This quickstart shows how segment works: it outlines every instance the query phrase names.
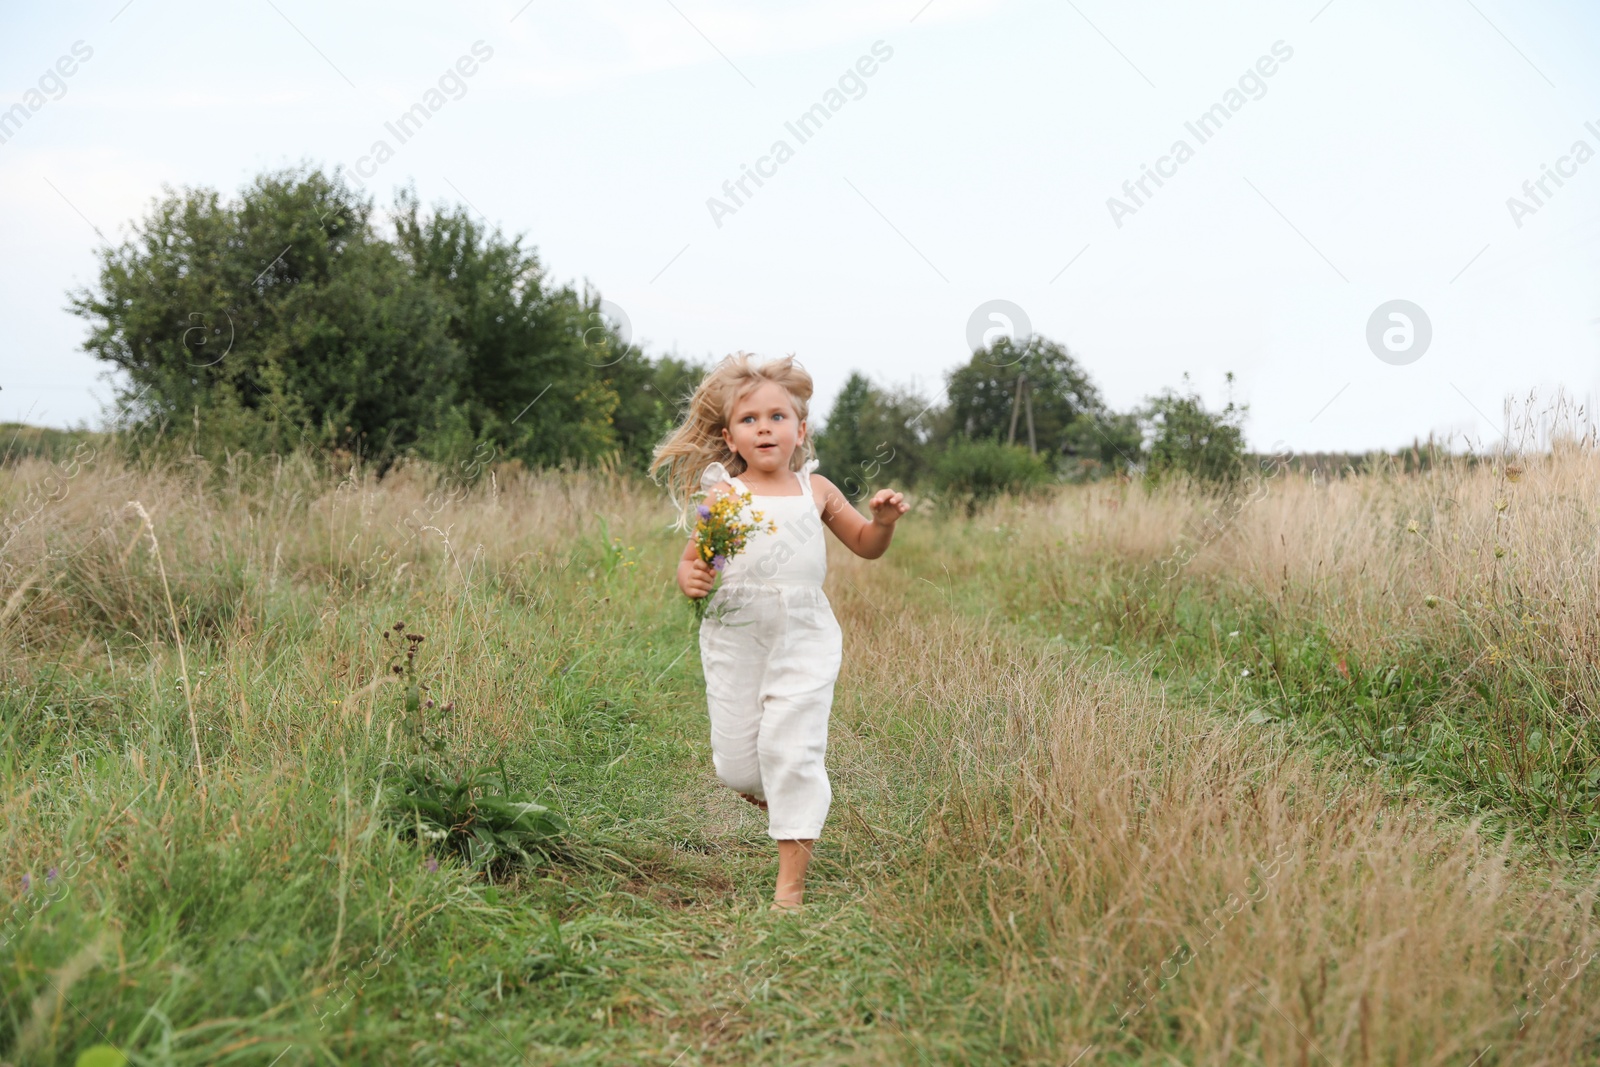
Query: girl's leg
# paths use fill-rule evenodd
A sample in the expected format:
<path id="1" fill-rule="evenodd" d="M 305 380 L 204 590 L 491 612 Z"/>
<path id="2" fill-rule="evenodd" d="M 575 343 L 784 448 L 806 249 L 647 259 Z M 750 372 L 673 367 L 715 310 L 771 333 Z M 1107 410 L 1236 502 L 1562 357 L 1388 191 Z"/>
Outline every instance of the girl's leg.
<path id="1" fill-rule="evenodd" d="M 795 907 L 801 904 L 807 867 L 831 805 L 832 792 L 825 765 L 829 714 L 840 661 L 841 633 L 818 590 L 818 603 L 798 596 L 788 610 L 783 644 L 774 651 L 762 689 L 763 714 L 758 749 L 764 795 L 771 805 L 768 834 L 779 843 L 779 868 L 773 908 Z"/>
<path id="2" fill-rule="evenodd" d="M 768 810 L 768 802 L 764 799 L 760 799 L 748 793 L 740 792 L 739 796 L 763 810 Z"/>
<path id="3" fill-rule="evenodd" d="M 756 744 L 763 798 L 770 802 L 769 835 L 775 840 L 815 840 L 823 828 L 831 803 L 832 792 L 825 765 L 828 725 L 838 663 L 837 643 L 830 648 L 820 641 L 799 641 L 790 633 L 791 648 L 773 658 L 761 688 L 761 720 Z M 803 624 L 791 628 L 804 632 Z"/>
<path id="4" fill-rule="evenodd" d="M 708 618 L 702 625 L 699 640 L 705 679 L 713 764 L 718 778 L 729 787 L 764 807 L 764 792 L 757 743 L 761 725 L 760 686 L 766 654 L 760 616 L 752 610 L 745 613 L 753 617 L 744 625 L 722 625 Z"/>
<path id="5" fill-rule="evenodd" d="M 779 869 L 772 910 L 781 910 L 798 907 L 802 904 L 805 875 L 816 840 L 782 839 L 777 842 L 779 851 Z"/>

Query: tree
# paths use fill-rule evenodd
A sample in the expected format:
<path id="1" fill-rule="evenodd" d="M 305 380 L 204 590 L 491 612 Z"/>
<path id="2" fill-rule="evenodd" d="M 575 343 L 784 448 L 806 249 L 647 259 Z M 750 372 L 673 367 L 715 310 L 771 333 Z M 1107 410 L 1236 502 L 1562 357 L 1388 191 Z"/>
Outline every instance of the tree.
<path id="1" fill-rule="evenodd" d="M 857 371 L 848 378 L 816 439 L 820 471 L 834 481 L 847 496 L 858 499 L 879 487 L 891 484 L 903 486 L 915 484 L 928 468 L 928 443 L 932 435 L 933 411 L 926 399 L 909 389 L 877 387 Z"/>
<path id="2" fill-rule="evenodd" d="M 372 205 L 335 175 L 306 167 L 261 175 L 231 203 L 209 189 L 167 190 L 121 246 L 103 249 L 97 283 L 70 295 L 71 311 L 91 321 L 86 350 L 128 374 L 128 384 L 116 397 L 116 421 L 126 428 L 193 427 L 192 446 L 210 451 L 284 451 L 303 445 L 357 449 L 385 468 L 402 453 L 453 462 L 485 443 L 532 466 L 600 461 L 625 453 L 642 467 L 676 405 L 657 390 L 676 392 L 689 372 L 683 361 L 652 362 L 599 317 L 599 295 L 549 283 L 536 251 L 446 204 L 424 213 L 413 190 L 401 191 L 393 208 L 394 239 L 385 241 L 372 227 Z"/>
<path id="3" fill-rule="evenodd" d="M 821 428 L 813 428 L 820 473 L 841 484 L 856 468 L 858 464 L 870 458 L 871 450 L 864 440 L 866 435 L 861 428 L 862 417 L 869 409 L 873 388 L 869 379 L 859 372 L 852 372 L 834 402 Z"/>
<path id="4" fill-rule="evenodd" d="M 642 474 L 647 470 L 654 448 L 686 415 L 688 399 L 710 366 L 668 354 L 653 361 L 645 357 L 637 347 L 630 347 L 617 363 L 606 369 L 612 386 L 619 398 L 619 405 L 613 416 L 613 424 L 621 451 L 627 463 Z"/>
<path id="5" fill-rule="evenodd" d="M 415 273 L 443 297 L 449 309 L 447 332 L 463 354 L 457 391 L 463 432 L 447 451 L 471 450 L 477 441 L 489 441 L 503 453 L 533 466 L 597 460 L 616 451 L 620 443 L 612 420 L 621 399 L 612 382 L 634 368 L 615 369 L 622 360 L 637 365 L 643 354 L 621 343 L 598 315 L 599 295 L 581 297 L 568 286 L 549 286 L 535 250 L 522 248 L 523 236 L 509 239 L 474 222 L 466 207 L 440 207 L 424 216 L 414 191 L 407 189 L 396 198 L 396 243 Z"/>
<path id="6" fill-rule="evenodd" d="M 128 384 L 115 398 L 116 420 L 126 425 L 185 425 L 216 417 L 229 426 L 232 448 L 343 444 L 388 458 L 427 435 L 450 407 L 459 375 L 460 350 L 448 335 L 448 308 L 430 287 L 417 281 L 391 246 L 375 237 L 368 222 L 372 206 L 341 181 L 314 170 L 290 170 L 261 176 L 233 203 L 223 204 L 216 192 L 204 189 L 168 190 L 120 246 L 101 248 L 98 283 L 70 294 L 69 309 L 92 324 L 84 349 L 128 374 Z"/>
<path id="7" fill-rule="evenodd" d="M 972 440 L 1026 445 L 1030 451 L 1047 454 L 1054 470 L 1070 472 L 1081 467 L 1077 461 L 1085 456 L 1113 464 L 1118 440 L 1111 436 L 1112 448 L 1091 442 L 1111 427 L 1124 437 L 1126 428 L 1112 418 L 1090 376 L 1063 346 L 1036 335 L 1022 346 L 1003 336 L 987 349 L 975 353 L 968 365 L 952 372 L 948 378 L 949 432 Z"/>
<path id="8" fill-rule="evenodd" d="M 1230 372 L 1225 376 L 1230 388 L 1228 402 L 1220 412 L 1208 412 L 1185 372 L 1183 379 L 1185 392 L 1181 394 L 1169 388 L 1149 400 L 1140 415 L 1151 432 L 1147 476 L 1154 481 L 1162 481 L 1176 474 L 1185 474 L 1201 482 L 1229 483 L 1241 475 L 1244 455 L 1242 424 L 1248 410 L 1247 405 L 1235 405 L 1231 393 L 1234 375 Z"/>

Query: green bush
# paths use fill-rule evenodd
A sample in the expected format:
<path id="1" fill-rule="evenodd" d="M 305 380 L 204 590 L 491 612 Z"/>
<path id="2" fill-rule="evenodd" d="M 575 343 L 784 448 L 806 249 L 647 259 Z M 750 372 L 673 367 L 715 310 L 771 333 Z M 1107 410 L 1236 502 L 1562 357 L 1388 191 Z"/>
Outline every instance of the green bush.
<path id="1" fill-rule="evenodd" d="M 973 441 L 957 438 L 934 461 L 931 474 L 932 484 L 942 496 L 965 504 L 968 516 L 974 515 L 980 505 L 1003 494 L 1029 494 L 1053 482 L 1048 457 L 1030 452 L 1027 448 L 988 441 Z"/>

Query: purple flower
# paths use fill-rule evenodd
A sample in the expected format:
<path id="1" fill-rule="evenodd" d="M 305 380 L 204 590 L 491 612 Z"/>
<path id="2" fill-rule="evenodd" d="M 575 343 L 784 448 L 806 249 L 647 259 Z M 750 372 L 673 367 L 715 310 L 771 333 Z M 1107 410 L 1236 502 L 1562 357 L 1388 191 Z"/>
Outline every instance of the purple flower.
<path id="1" fill-rule="evenodd" d="M 426 870 L 430 873 L 436 873 L 438 870 L 438 863 L 435 857 L 430 856 L 425 863 Z"/>
<path id="2" fill-rule="evenodd" d="M 57 867 L 50 867 L 47 872 L 47 883 L 53 882 L 59 873 Z"/>
<path id="3" fill-rule="evenodd" d="M 24 873 L 21 880 L 22 888 L 24 892 L 28 892 L 31 887 L 31 875 L 27 873 Z"/>
<path id="4" fill-rule="evenodd" d="M 719 572 L 723 570 L 728 562 L 725 556 L 718 554 L 713 556 L 711 562 L 711 566 Z"/>
<path id="5" fill-rule="evenodd" d="M 711 514 L 710 508 L 706 505 L 702 504 L 697 507 L 697 511 L 701 519 L 710 519 Z"/>

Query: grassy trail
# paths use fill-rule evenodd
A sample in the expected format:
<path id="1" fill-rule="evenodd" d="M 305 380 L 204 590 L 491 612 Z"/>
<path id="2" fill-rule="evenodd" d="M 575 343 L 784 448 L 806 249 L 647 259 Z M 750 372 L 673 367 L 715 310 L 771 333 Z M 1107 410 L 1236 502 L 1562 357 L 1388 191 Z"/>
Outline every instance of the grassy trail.
<path id="1" fill-rule="evenodd" d="M 1089 630 L 1062 635 L 1019 609 L 1033 594 L 1004 528 L 909 515 L 888 558 L 868 563 L 831 551 L 829 591 L 847 638 L 828 752 L 836 798 L 799 917 L 766 911 L 776 859 L 763 816 L 714 781 L 690 614 L 670 582 L 677 545 L 653 496 L 606 480 L 532 480 L 434 508 L 421 485 L 332 487 L 311 479 L 195 490 L 181 475 L 139 475 L 104 466 L 12 540 L 4 563 L 4 695 L 5 867 L 13 911 L 3 921 L 0 1061 L 72 1064 L 78 1051 L 109 1041 L 138 1064 L 463 1063 L 1282 1063 L 1572 1063 L 1595 1058 L 1600 979 L 1575 963 L 1600 945 L 1589 893 L 1562 862 L 1532 858 L 1419 801 L 1396 802 L 1360 762 L 1296 745 L 1282 730 L 1177 701 L 1146 671 L 1092 662 Z M 394 746 L 395 687 L 385 686 L 382 632 L 399 619 L 426 638 L 420 664 L 437 702 L 454 701 L 453 751 L 552 801 L 574 824 L 572 843 L 560 859 L 492 886 L 452 862 L 434 863 L 381 822 L 373 775 Z M 150 509 L 185 638 L 186 692 L 151 541 L 117 506 L 133 497 Z M 195 773 L 191 723 L 207 770 Z"/>

